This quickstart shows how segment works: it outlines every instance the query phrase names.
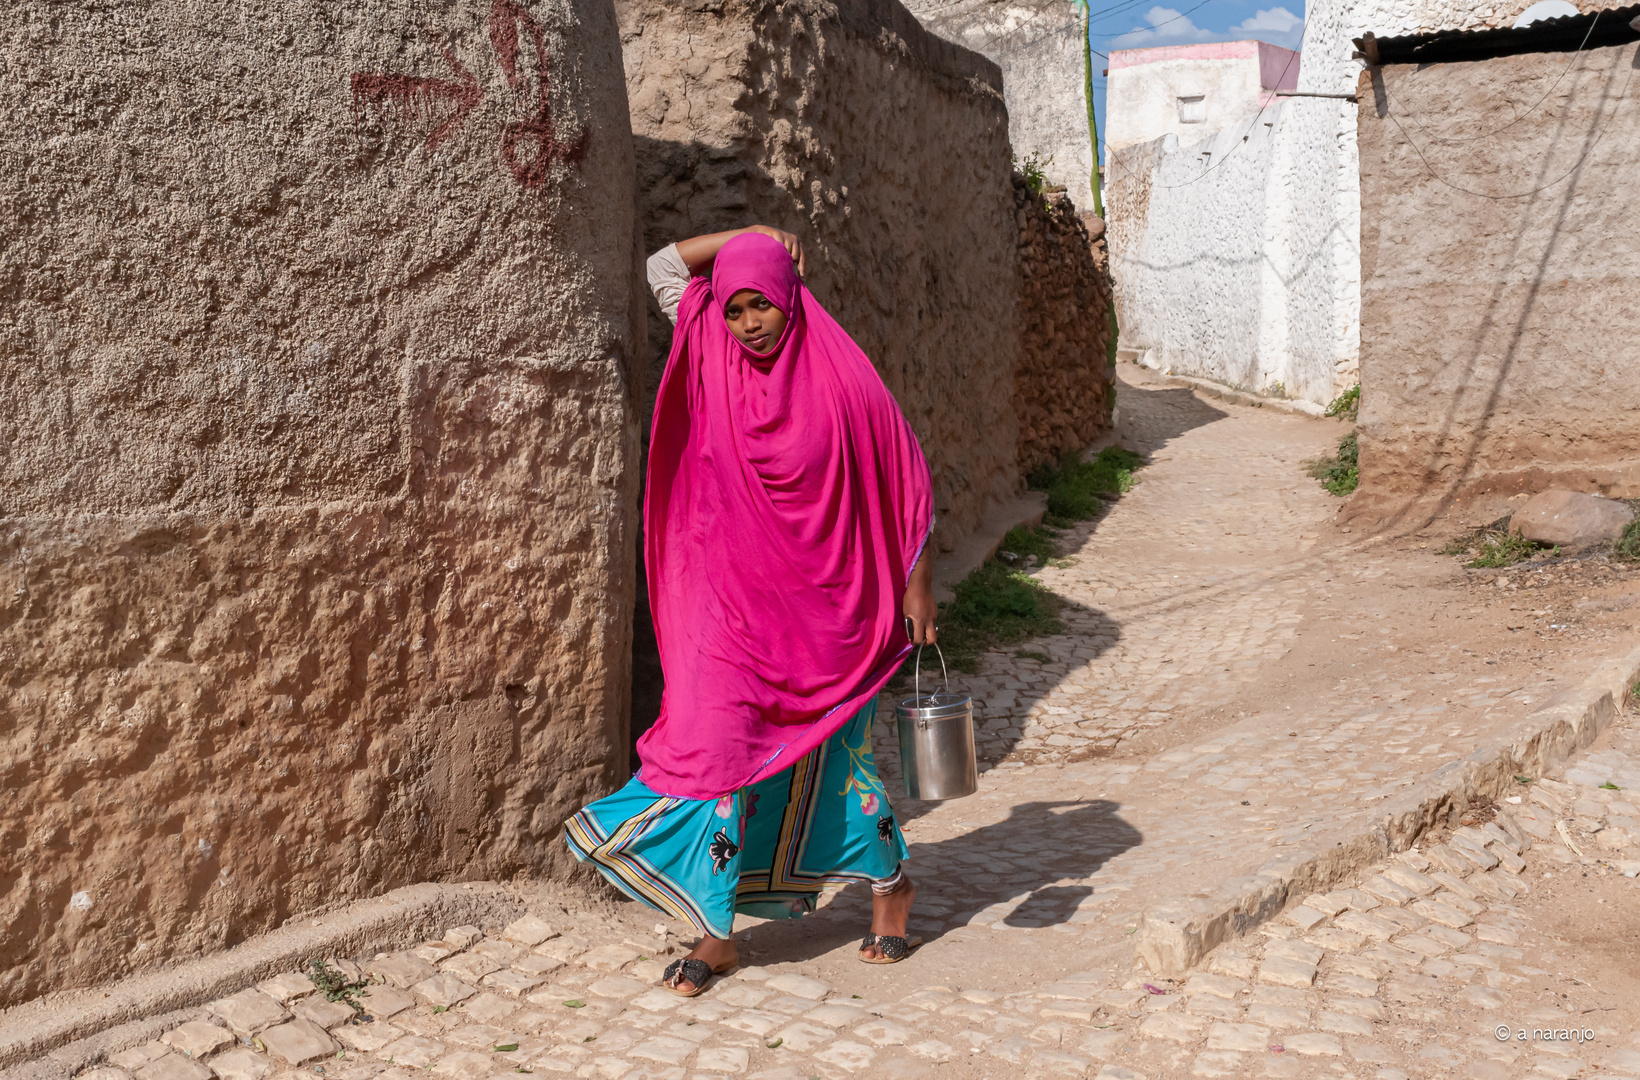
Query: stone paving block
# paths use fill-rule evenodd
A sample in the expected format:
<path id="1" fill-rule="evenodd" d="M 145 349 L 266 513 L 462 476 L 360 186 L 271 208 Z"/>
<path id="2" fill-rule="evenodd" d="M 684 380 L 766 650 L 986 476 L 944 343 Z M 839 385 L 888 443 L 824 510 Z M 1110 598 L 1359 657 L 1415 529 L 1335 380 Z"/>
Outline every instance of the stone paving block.
<path id="1" fill-rule="evenodd" d="M 565 961 L 557 958 L 536 953 L 531 953 L 514 962 L 511 967 L 515 970 L 526 975 L 538 975 L 544 977 L 565 966 Z"/>
<path id="2" fill-rule="evenodd" d="M 627 1004 L 651 1012 L 662 1013 L 679 1008 L 684 1002 L 694 1000 L 684 998 L 662 987 L 652 986 L 644 992 L 629 1000 Z"/>
<path id="3" fill-rule="evenodd" d="M 1207 1046 L 1210 1050 L 1229 1051 L 1251 1051 L 1261 1053 L 1267 1052 L 1271 1033 L 1268 1028 L 1252 1024 L 1222 1023 L 1214 1023 L 1208 1032 Z"/>
<path id="4" fill-rule="evenodd" d="M 628 998 L 652 989 L 660 989 L 670 994 L 662 988 L 654 988 L 644 983 L 622 976 L 606 976 L 588 985 L 586 989 L 590 993 L 600 997 L 618 1000 Z"/>
<path id="5" fill-rule="evenodd" d="M 776 1031 L 771 1041 L 778 1038 L 787 1049 L 800 1053 L 805 1053 L 827 1042 L 833 1037 L 834 1033 L 831 1029 L 797 1020 Z"/>
<path id="6" fill-rule="evenodd" d="M 678 1066 L 683 1065 L 696 1050 L 695 1044 L 689 1041 L 663 1035 L 655 1035 L 633 1046 L 626 1054 L 631 1057 L 654 1061 L 665 1065 Z"/>
<path id="7" fill-rule="evenodd" d="M 1295 1053 L 1307 1056 L 1341 1056 L 1343 1052 L 1343 1045 L 1339 1036 L 1329 1033 L 1310 1032 L 1283 1036 L 1282 1043 L 1286 1052 Z"/>
<path id="8" fill-rule="evenodd" d="M 641 954 L 636 950 L 624 945 L 610 944 L 588 950 L 576 958 L 576 962 L 584 966 L 601 971 L 616 971 L 639 958 Z"/>
<path id="9" fill-rule="evenodd" d="M 1519 940 L 1516 932 L 1505 927 L 1489 924 L 1478 924 L 1475 928 L 1477 938 L 1483 942 L 1505 945 L 1513 945 Z"/>
<path id="10" fill-rule="evenodd" d="M 1094 1080 L 1147 1080 L 1146 1075 L 1126 1067 L 1113 1064 L 1106 1064 L 1101 1066 L 1100 1070 L 1095 1076 Z"/>
<path id="11" fill-rule="evenodd" d="M 270 1028 L 261 1033 L 260 1037 L 270 1056 L 277 1060 L 293 1066 L 299 1066 L 337 1052 L 340 1048 L 324 1029 L 306 1020 L 295 1020 Z"/>
<path id="12" fill-rule="evenodd" d="M 285 1003 L 314 992 L 316 988 L 309 975 L 297 972 L 288 972 L 256 984 L 255 988 L 279 1003 Z"/>
<path id="13" fill-rule="evenodd" d="M 512 942 L 488 938 L 469 949 L 471 953 L 494 961 L 503 966 L 509 965 L 529 954 L 527 950 Z"/>
<path id="14" fill-rule="evenodd" d="M 342 1026 L 333 1032 L 333 1037 L 346 1048 L 361 1053 L 373 1053 L 404 1034 L 401 1030 L 384 1023 L 367 1023 Z"/>
<path id="15" fill-rule="evenodd" d="M 1336 971 L 1323 978 L 1323 988 L 1358 997 L 1369 997 L 1376 994 L 1379 986 L 1377 979 L 1364 977 L 1344 971 Z"/>
<path id="16" fill-rule="evenodd" d="M 1424 937 L 1440 942 L 1452 948 L 1463 948 L 1471 943 L 1470 937 L 1460 931 L 1438 924 L 1423 927 L 1418 933 Z"/>
<path id="17" fill-rule="evenodd" d="M 865 1010 L 846 1003 L 835 1002 L 822 1004 L 802 1014 L 802 1019 L 809 1022 L 822 1024 L 828 1027 L 837 1028 L 865 1022 L 870 1018 L 870 1014 Z"/>
<path id="18" fill-rule="evenodd" d="M 1258 978 L 1260 982 L 1281 986 L 1298 987 L 1308 987 L 1313 983 L 1316 976 L 1316 965 L 1290 958 L 1279 956 L 1267 957 L 1260 966 Z"/>
<path id="19" fill-rule="evenodd" d="M 1474 901 L 1446 889 L 1442 889 L 1428 899 L 1453 907 L 1466 913 L 1473 917 L 1484 913 L 1487 909 L 1485 905 Z"/>
<path id="20" fill-rule="evenodd" d="M 769 989 L 813 1001 L 818 1001 L 830 993 L 832 988 L 827 984 L 818 980 L 795 973 L 785 973 L 771 977 L 765 984 Z"/>
<path id="21" fill-rule="evenodd" d="M 180 1053 L 173 1052 L 160 1057 L 137 1069 L 134 1074 L 137 1080 L 212 1080 L 214 1075 L 211 1069 L 192 1058 Z"/>
<path id="22" fill-rule="evenodd" d="M 1495 844 L 1487 850 L 1496 857 L 1503 870 L 1513 874 L 1520 874 L 1525 869 L 1525 861 L 1521 857 L 1500 844 Z M 1612 830 L 1606 830 L 1599 835 L 1603 839 L 1611 839 L 1608 835 Z"/>
<path id="23" fill-rule="evenodd" d="M 1256 972 L 1256 961 L 1252 957 L 1240 954 L 1221 951 L 1208 960 L 1207 970 L 1212 973 L 1238 979 L 1251 979 Z"/>
<path id="24" fill-rule="evenodd" d="M 1387 941 L 1401 931 L 1398 926 L 1375 915 L 1357 911 L 1352 911 L 1338 917 L 1335 923 L 1338 927 L 1378 941 Z"/>
<path id="25" fill-rule="evenodd" d="M 1242 1019 L 1243 1008 L 1235 1001 L 1208 994 L 1201 994 L 1189 999 L 1187 1012 L 1192 1015 L 1213 1019 L 1236 1021 Z"/>
<path id="26" fill-rule="evenodd" d="M 442 939 L 458 950 L 467 948 L 484 938 L 482 930 L 474 925 L 464 925 L 447 929 Z"/>
<path id="27" fill-rule="evenodd" d="M 1094 1007 L 1090 1005 L 1080 1005 L 1066 1002 L 1062 1002 L 1058 1004 L 1046 1006 L 1039 1011 L 1039 1015 L 1046 1019 L 1060 1019 L 1071 1020 L 1083 1023 L 1090 1023 L 1095 1013 Z"/>
<path id="28" fill-rule="evenodd" d="M 1415 895 L 1424 896 L 1434 892 L 1439 884 L 1410 866 L 1390 864 L 1382 872 L 1382 876 L 1402 886 Z"/>
<path id="29" fill-rule="evenodd" d="M 1192 1063 L 1190 1071 L 1191 1076 L 1212 1077 L 1227 1077 L 1239 1075 L 1242 1069 L 1240 1053 L 1222 1050 L 1208 1050 L 1198 1055 Z"/>
<path id="30" fill-rule="evenodd" d="M 857 1072 L 871 1066 L 877 1053 L 865 1045 L 846 1040 L 840 1040 L 824 1050 L 813 1055 L 815 1060 L 841 1068 L 849 1072 Z"/>
<path id="31" fill-rule="evenodd" d="M 908 1027 L 888 1020 L 874 1020 L 856 1027 L 852 1033 L 879 1046 L 898 1045 L 908 1045 L 919 1038 L 918 1032 Z"/>
<path id="32" fill-rule="evenodd" d="M 1443 870 L 1431 871 L 1429 876 L 1434 880 L 1445 890 L 1471 901 L 1479 901 L 1482 895 L 1480 891 L 1468 882 L 1455 874 Z"/>
<path id="33" fill-rule="evenodd" d="M 247 1048 L 236 1048 L 227 1051 L 212 1059 L 210 1066 L 220 1080 L 261 1080 L 274 1071 L 275 1067 L 267 1058 Z"/>
<path id="34" fill-rule="evenodd" d="M 1348 1035 L 1371 1036 L 1376 1032 L 1372 1022 L 1352 1013 L 1334 1010 L 1324 1010 L 1317 1015 L 1315 1025 L 1320 1031 Z"/>
<path id="35" fill-rule="evenodd" d="M 1588 1067 L 1582 1060 L 1574 1058 L 1559 1059 L 1542 1055 L 1535 1063 L 1535 1071 L 1556 1080 L 1572 1080 L 1585 1072 Z"/>
<path id="36" fill-rule="evenodd" d="M 1289 1006 L 1255 1002 L 1248 1006 L 1246 1017 L 1248 1020 L 1275 1030 L 1290 1030 L 1310 1027 L 1310 1014 L 1308 1010 Z"/>
<path id="37" fill-rule="evenodd" d="M 1234 999 L 1247 987 L 1243 980 L 1207 973 L 1198 973 L 1191 976 L 1184 988 L 1184 993 L 1191 995 L 1204 993 L 1227 999 Z"/>
<path id="38" fill-rule="evenodd" d="M 289 1016 L 286 1010 L 271 996 L 259 989 L 251 988 L 209 1003 L 206 1007 L 207 1011 L 218 1017 L 233 1033 L 242 1037 L 249 1037 L 268 1027 L 283 1021 Z"/>
<path id="39" fill-rule="evenodd" d="M 1333 894 L 1343 899 L 1351 911 L 1366 912 L 1374 910 L 1382 906 L 1379 900 L 1370 894 L 1360 889 L 1351 888 L 1351 889 L 1340 890 Z"/>
<path id="40" fill-rule="evenodd" d="M 457 954 L 439 964 L 441 971 L 471 984 L 476 984 L 486 975 L 501 969 L 503 965 L 492 959 L 470 951 Z"/>
<path id="41" fill-rule="evenodd" d="M 162 1035 L 160 1041 L 179 1052 L 195 1058 L 203 1058 L 223 1047 L 234 1043 L 235 1035 L 223 1027 L 203 1021 L 190 1021 Z"/>
<path id="42" fill-rule="evenodd" d="M 378 985 L 366 988 L 361 995 L 361 1002 L 368 1014 L 378 1019 L 386 1019 L 414 1006 L 415 1002 L 413 995 L 393 987 Z"/>
<path id="43" fill-rule="evenodd" d="M 1139 1028 L 1141 1035 L 1158 1038 L 1179 1043 L 1193 1042 L 1208 1025 L 1207 1019 L 1178 1013 L 1164 1012 L 1154 1014 L 1146 1018 Z"/>
<path id="44" fill-rule="evenodd" d="M 698 1052 L 694 1066 L 700 1073 L 737 1075 L 745 1072 L 749 1065 L 750 1055 L 748 1049 L 737 1047 L 713 1047 L 702 1049 Z"/>
<path id="45" fill-rule="evenodd" d="M 448 1077 L 452 1080 L 482 1080 L 498 1070 L 498 1064 L 492 1054 L 475 1050 L 459 1050 L 448 1054 L 439 1060 L 430 1071 L 435 1076 Z"/>
<path id="46" fill-rule="evenodd" d="M 1300 905 L 1284 913 L 1284 918 L 1307 932 L 1326 920 L 1327 915 L 1306 905 Z"/>
<path id="47" fill-rule="evenodd" d="M 955 1053 L 955 1049 L 947 1044 L 936 1040 L 923 1040 L 907 1045 L 906 1049 L 920 1057 L 933 1061 L 942 1063 L 951 1060 Z"/>
<path id="48" fill-rule="evenodd" d="M 330 1029 L 349 1022 L 357 1015 L 352 1007 L 343 1002 L 329 1002 L 320 995 L 315 994 L 296 1003 L 291 1010 L 294 1016 L 307 1020 L 322 1028 Z"/>
<path id="49" fill-rule="evenodd" d="M 1319 928 L 1307 935 L 1304 940 L 1323 949 L 1338 952 L 1349 952 L 1361 948 L 1368 940 L 1365 935 L 1333 926 Z"/>
<path id="50" fill-rule="evenodd" d="M 1376 998 L 1338 996 L 1328 999 L 1327 1006 L 1330 1011 L 1352 1015 L 1376 1022 L 1388 1020 L 1389 1015 L 1383 1003 Z"/>
<path id="51" fill-rule="evenodd" d="M 758 1036 L 768 1036 L 787 1019 L 783 1016 L 752 1010 L 746 1010 L 721 1020 L 724 1026 Z"/>
<path id="52" fill-rule="evenodd" d="M 449 1008 L 472 996 L 477 992 L 475 988 L 450 973 L 441 973 L 417 983 L 409 989 L 417 1000 L 432 1006 Z"/>
<path id="53" fill-rule="evenodd" d="M 731 982 L 716 992 L 715 999 L 732 1006 L 754 1008 L 773 996 L 773 992 L 760 987 Z"/>
<path id="54" fill-rule="evenodd" d="M 1012 1064 L 1022 1064 L 1033 1055 L 1035 1048 L 1028 1039 L 1017 1036 L 987 1043 L 984 1049 L 993 1056 Z"/>
<path id="55" fill-rule="evenodd" d="M 1413 891 L 1381 874 L 1368 878 L 1361 886 L 1362 889 L 1387 904 L 1400 905 L 1414 899 L 1416 895 Z"/>
<path id="56" fill-rule="evenodd" d="M 1475 870 L 1475 864 L 1447 845 L 1441 844 L 1429 847 L 1424 853 L 1429 857 L 1433 868 L 1447 873 L 1461 880 Z"/>
<path id="57" fill-rule="evenodd" d="M 949 991 L 942 988 L 924 988 L 907 995 L 901 999 L 902 1003 L 920 1009 L 932 1012 L 956 1001 L 955 995 Z"/>
<path id="58" fill-rule="evenodd" d="M 407 989 L 437 974 L 435 966 L 406 951 L 383 956 L 364 964 L 366 974 L 388 985 L 402 989 Z"/>
<path id="59" fill-rule="evenodd" d="M 411 954 L 436 966 L 441 961 L 460 951 L 445 942 L 434 942 L 432 943 L 425 943 L 410 950 Z"/>
<path id="60" fill-rule="evenodd" d="M 814 1007 L 814 1000 L 790 995 L 781 994 L 765 1002 L 762 1006 L 763 1011 L 777 1012 L 792 1016 L 798 1016 Z"/>
<path id="61" fill-rule="evenodd" d="M 131 1074 L 120 1068 L 105 1065 L 91 1068 L 77 1074 L 75 1080 L 131 1080 Z"/>
<path id="62" fill-rule="evenodd" d="M 518 1012 L 522 1006 L 520 1002 L 494 993 L 484 992 L 467 999 L 461 1007 L 463 1014 L 480 1023 L 495 1023 Z"/>
<path id="63" fill-rule="evenodd" d="M 109 1063 L 124 1070 L 134 1071 L 172 1052 L 169 1046 L 157 1040 L 146 1043 L 109 1056 Z"/>
<path id="64" fill-rule="evenodd" d="M 559 935 L 556 928 L 538 917 L 526 915 L 508 925 L 504 930 L 502 935 L 506 940 L 514 942 L 526 948 L 532 948 Z"/>
<path id="65" fill-rule="evenodd" d="M 1461 929 L 1474 921 L 1469 913 L 1438 901 L 1425 900 L 1414 903 L 1412 910 L 1418 915 L 1440 925 L 1455 929 Z"/>
<path id="66" fill-rule="evenodd" d="M 1319 965 L 1325 950 L 1307 942 L 1295 940 L 1271 941 L 1266 947 L 1266 959 L 1272 956 L 1278 956 L 1296 960 L 1311 965 Z"/>

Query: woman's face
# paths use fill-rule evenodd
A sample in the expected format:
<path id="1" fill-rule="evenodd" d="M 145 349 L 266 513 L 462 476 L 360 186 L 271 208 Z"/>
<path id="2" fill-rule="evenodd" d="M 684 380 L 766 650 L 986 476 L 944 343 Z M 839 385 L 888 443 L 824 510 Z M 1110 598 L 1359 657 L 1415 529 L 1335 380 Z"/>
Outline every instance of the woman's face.
<path id="1" fill-rule="evenodd" d="M 765 355 L 773 351 L 779 342 L 787 323 L 787 316 L 761 293 L 753 290 L 740 290 L 732 295 L 724 310 L 725 321 L 736 338 L 755 353 Z"/>

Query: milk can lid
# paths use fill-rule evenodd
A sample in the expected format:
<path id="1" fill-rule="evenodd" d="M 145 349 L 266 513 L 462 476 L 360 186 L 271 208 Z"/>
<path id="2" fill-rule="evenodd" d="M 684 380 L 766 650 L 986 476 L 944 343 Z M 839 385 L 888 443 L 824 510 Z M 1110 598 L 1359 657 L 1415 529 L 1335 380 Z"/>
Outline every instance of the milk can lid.
<path id="1" fill-rule="evenodd" d="M 898 703 L 896 710 L 899 714 L 918 719 L 938 719 L 967 713 L 971 705 L 971 699 L 969 695 L 947 692 L 943 692 L 917 697 L 909 697 Z"/>

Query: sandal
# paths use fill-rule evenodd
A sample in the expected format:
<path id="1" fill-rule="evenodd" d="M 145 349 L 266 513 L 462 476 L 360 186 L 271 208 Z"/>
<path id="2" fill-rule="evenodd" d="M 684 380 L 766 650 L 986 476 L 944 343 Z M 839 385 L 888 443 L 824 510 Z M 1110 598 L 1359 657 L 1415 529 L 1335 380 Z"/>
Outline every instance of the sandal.
<path id="1" fill-rule="evenodd" d="M 684 997 L 693 997 L 703 992 L 714 975 L 725 974 L 736 966 L 732 961 L 717 968 L 711 967 L 703 961 L 695 958 L 683 958 L 674 961 L 664 970 L 662 985 L 672 993 Z M 678 982 L 687 981 L 695 987 L 689 991 L 678 990 Z"/>
<path id="2" fill-rule="evenodd" d="M 922 940 L 919 936 L 908 941 L 905 937 L 868 933 L 859 947 L 860 951 L 873 946 L 880 948 L 884 955 L 876 958 L 858 957 L 862 963 L 880 965 L 896 963 L 908 956 L 910 952 L 922 944 Z"/>

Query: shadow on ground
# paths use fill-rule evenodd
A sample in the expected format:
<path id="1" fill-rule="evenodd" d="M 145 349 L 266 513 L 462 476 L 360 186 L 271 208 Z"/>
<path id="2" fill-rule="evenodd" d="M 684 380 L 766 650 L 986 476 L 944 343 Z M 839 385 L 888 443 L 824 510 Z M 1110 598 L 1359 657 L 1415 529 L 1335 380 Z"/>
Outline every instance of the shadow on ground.
<path id="1" fill-rule="evenodd" d="M 1105 800 L 1030 802 L 1013 807 L 1007 819 L 946 840 L 921 845 L 907 868 L 919 887 L 911 922 L 912 931 L 926 941 L 968 922 L 979 910 L 1001 901 L 1028 894 L 1002 922 L 1009 927 L 1047 927 L 1071 921 L 1080 903 L 1093 892 L 1090 886 L 1060 884 L 1066 879 L 1085 879 L 1096 873 L 1108 860 L 1142 843 L 1143 835 L 1119 815 L 1120 804 Z M 762 923 L 738 934 L 749 957 L 770 963 L 809 960 L 859 940 L 869 928 L 871 897 L 866 884 L 850 885 L 834 903 L 842 918 L 819 917 Z"/>

